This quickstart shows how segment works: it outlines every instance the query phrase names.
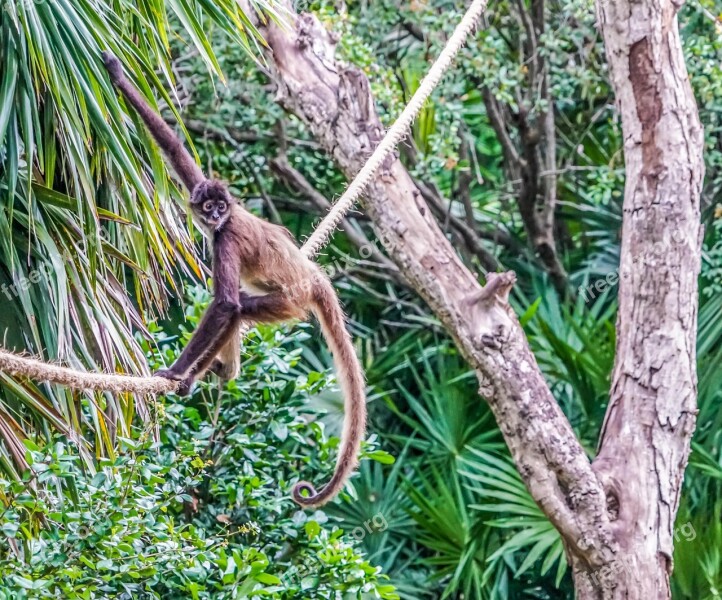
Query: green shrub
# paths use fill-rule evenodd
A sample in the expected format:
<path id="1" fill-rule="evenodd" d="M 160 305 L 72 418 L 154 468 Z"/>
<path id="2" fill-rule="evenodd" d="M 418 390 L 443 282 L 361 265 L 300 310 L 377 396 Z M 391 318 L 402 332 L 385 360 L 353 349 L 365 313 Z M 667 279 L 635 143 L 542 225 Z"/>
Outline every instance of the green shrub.
<path id="1" fill-rule="evenodd" d="M 78 454 L 76 445 L 59 438 L 42 449 L 28 441 L 26 456 L 31 466 L 20 482 L 0 481 L 0 497 L 7 507 L 0 517 L 2 562 L 0 566 L 0 598 L 194 598 L 398 598 L 378 570 L 360 555 L 354 539 L 328 523 L 323 510 L 310 514 L 300 510 L 289 498 L 290 487 L 300 478 L 322 483 L 333 470 L 337 438 L 326 439 L 320 413 L 307 407 L 312 395 L 335 391 L 325 373 L 302 373 L 298 368 L 301 346 L 310 336 L 303 328 L 290 333 L 268 328 L 251 334 L 244 345 L 243 377 L 220 390 L 217 382 L 201 383 L 190 400 L 171 396 L 152 406 L 149 422 L 119 438 L 120 454 L 109 460 L 97 460 Z M 154 333 L 157 344 L 146 346 L 152 364 L 173 359 L 179 344 L 158 328 Z M 197 320 L 208 297 L 198 290 L 188 320 Z M 348 522 L 349 530 L 361 524 Z"/>

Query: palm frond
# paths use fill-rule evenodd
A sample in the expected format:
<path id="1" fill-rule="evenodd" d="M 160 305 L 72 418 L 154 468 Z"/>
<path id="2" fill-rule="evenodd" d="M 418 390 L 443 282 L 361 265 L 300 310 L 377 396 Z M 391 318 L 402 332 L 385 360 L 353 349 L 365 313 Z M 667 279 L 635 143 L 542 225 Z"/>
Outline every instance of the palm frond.
<path id="1" fill-rule="evenodd" d="M 99 53 L 108 48 L 121 58 L 130 76 L 154 108 L 159 98 L 175 114 L 169 36 L 185 37 L 187 46 L 197 49 L 214 75 L 221 76 L 210 42 L 209 27 L 215 26 L 251 52 L 259 36 L 235 1 L 117 0 L 53 0 L 44 2 L 8 1 L 0 15 L 0 244 L 0 289 L 5 309 L 0 316 L 1 343 L 14 350 L 28 350 L 48 360 L 59 360 L 77 368 L 147 373 L 144 354 L 134 336 L 145 333 L 145 318 L 165 313 L 171 295 L 180 296 L 179 276 L 197 278 L 203 273 L 181 209 L 182 193 L 171 182 L 160 154 L 133 113 L 127 111 L 109 81 Z M 42 432 L 46 426 L 74 433 L 78 442 L 84 426 L 94 433 L 97 452 L 112 455 L 116 432 L 125 434 L 136 410 L 144 411 L 143 399 L 96 395 L 79 406 L 77 397 L 64 390 L 3 377 L 0 395 L 4 426 L 0 435 L 8 446 L 16 447 L 22 432 Z"/>

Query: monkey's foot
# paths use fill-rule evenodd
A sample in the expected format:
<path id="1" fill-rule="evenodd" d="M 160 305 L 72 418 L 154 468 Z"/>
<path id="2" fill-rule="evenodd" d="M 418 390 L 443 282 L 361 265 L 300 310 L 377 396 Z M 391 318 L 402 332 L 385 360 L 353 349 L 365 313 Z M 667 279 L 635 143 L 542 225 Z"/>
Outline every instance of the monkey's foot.
<path id="1" fill-rule="evenodd" d="M 219 360 L 215 360 L 209 370 L 226 382 L 237 378 L 239 374 L 239 370 L 237 364 L 229 363 L 224 363 Z"/>
<path id="2" fill-rule="evenodd" d="M 191 377 L 182 380 L 176 392 L 177 395 L 182 396 L 187 396 L 191 395 L 191 393 L 195 379 Z"/>
<path id="3" fill-rule="evenodd" d="M 215 359 L 217 360 L 214 360 L 210 368 L 209 369 L 210 372 L 218 376 L 221 376 L 221 373 L 224 367 L 223 363 L 219 360 Z"/>

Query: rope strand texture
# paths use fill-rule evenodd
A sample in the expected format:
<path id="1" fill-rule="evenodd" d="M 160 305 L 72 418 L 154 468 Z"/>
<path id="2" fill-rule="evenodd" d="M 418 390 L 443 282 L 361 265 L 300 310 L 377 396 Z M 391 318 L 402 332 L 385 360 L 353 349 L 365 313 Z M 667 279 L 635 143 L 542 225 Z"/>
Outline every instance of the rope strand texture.
<path id="1" fill-rule="evenodd" d="M 362 169 L 301 249 L 308 258 L 314 258 L 325 245 L 346 214 L 362 195 L 386 159 L 406 136 L 413 122 L 418 115 L 478 22 L 486 7 L 488 0 L 474 0 L 444 48 L 408 104 L 384 137 Z M 140 377 L 124 375 L 86 372 L 59 366 L 9 352 L 0 348 L 0 371 L 38 381 L 50 382 L 78 390 L 108 391 L 114 393 L 133 393 L 141 395 L 155 395 L 175 392 L 180 383 L 159 377 Z"/>
<path id="2" fill-rule="evenodd" d="M 469 36 L 486 8 L 487 0 L 474 0 L 441 53 L 399 117 L 388 131 L 369 159 L 342 196 L 335 204 L 301 249 L 310 258 L 315 257 L 320 249 L 327 243 L 329 238 L 348 212 L 363 194 L 377 172 L 387 158 L 395 149 L 399 142 L 405 138 L 413 122 L 418 115 Z"/>
<path id="3" fill-rule="evenodd" d="M 123 375 L 99 373 L 89 373 L 48 363 L 29 357 L 14 354 L 0 348 L 0 370 L 11 375 L 19 375 L 35 381 L 45 381 L 54 383 L 78 390 L 85 390 L 106 391 L 114 393 L 133 393 L 141 395 L 157 394 L 163 394 L 175 391 L 178 387 L 178 382 L 173 381 L 159 377 L 142 377 Z"/>

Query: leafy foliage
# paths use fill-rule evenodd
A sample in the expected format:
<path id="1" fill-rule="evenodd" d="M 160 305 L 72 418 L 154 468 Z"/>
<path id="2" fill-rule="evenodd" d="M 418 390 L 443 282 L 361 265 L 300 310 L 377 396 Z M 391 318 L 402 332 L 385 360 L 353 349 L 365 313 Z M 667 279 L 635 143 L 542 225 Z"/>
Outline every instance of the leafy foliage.
<path id="1" fill-rule="evenodd" d="M 479 398 L 477 382 L 427 307 L 398 278 L 339 233 L 322 259 L 345 302 L 369 384 L 370 438 L 360 470 L 343 498 L 311 516 L 295 511 L 287 492 L 299 477 L 322 481 L 332 469 L 343 402 L 328 378 L 329 352 L 308 329 L 257 329 L 245 349 L 243 375 L 224 390 L 204 383 L 188 403 L 172 397 L 159 406 L 141 398 L 77 395 L 0 375 L 0 527 L 3 531 L 0 593 L 9 598 L 35 597 L 232 598 L 237 597 L 572 598 L 573 592 L 559 537 L 530 498 L 515 471 L 489 408 Z M 320 212 L 307 193 L 277 176 L 272 159 L 283 157 L 329 200 L 343 191 L 344 179 L 302 124 L 279 109 L 260 65 L 249 56 L 258 40 L 234 1 L 6 1 L 0 32 L 0 301 L 5 345 L 90 368 L 139 372 L 170 362 L 195 325 L 209 296 L 203 287 L 192 287 L 189 306 L 168 300 L 187 284 L 204 280 L 201 252 L 188 233 L 178 191 L 146 133 L 109 86 L 98 57 L 100 48 L 114 49 L 145 96 L 191 139 L 205 170 L 229 181 L 233 192 L 258 214 L 286 225 L 298 239 L 307 235 Z M 558 212 L 557 244 L 571 283 L 567 297 L 556 295 L 529 244 L 515 204 L 517 193 L 483 95 L 486 86 L 503 108 L 509 135 L 517 145 L 519 107 L 533 120 L 549 107 L 529 84 L 519 3 L 501 1 L 490 6 L 482 28 L 419 118 L 400 156 L 416 179 L 439 193 L 446 211 L 436 216 L 468 266 L 478 271 L 479 263 L 457 232 L 459 220 L 477 234 L 483 247 L 520 276 L 513 300 L 543 374 L 591 458 L 605 412 L 615 348 L 616 286 L 624 179 L 621 126 L 615 111 L 591 1 L 564 0 L 547 4 L 542 52 L 549 66 L 557 147 Z M 698 346 L 699 380 L 698 425 L 675 542 L 674 598 L 716 598 L 721 585 L 719 505 L 721 473 L 722 312 L 719 109 L 722 91 L 719 1 L 687 3 L 679 17 L 690 76 L 705 124 L 707 176 L 703 197 L 705 234 Z M 336 54 L 367 74 L 384 124 L 391 123 L 417 86 L 467 4 L 459 0 L 336 2 L 304 3 L 341 37 Z M 358 215 L 354 225 L 374 243 L 372 228 Z"/>
<path id="2" fill-rule="evenodd" d="M 173 81 L 168 55 L 171 20 L 210 70 L 219 75 L 218 62 L 203 29 L 213 23 L 248 51 L 256 32 L 233 1 L 166 2 L 159 0 L 132 2 L 3 0 L 0 18 L 0 284 L 6 309 L 0 316 L 4 344 L 11 349 L 30 350 L 48 360 L 62 359 L 73 366 L 146 372 L 144 354 L 136 342 L 133 331 L 145 329 L 144 317 L 167 311 L 169 292 L 181 295 L 177 277 L 198 278 L 202 269 L 177 205 L 179 190 L 170 183 L 161 156 L 137 121 L 130 118 L 108 78 L 99 53 L 108 48 L 118 55 L 153 107 L 156 95 L 173 108 L 169 87 Z M 76 441 L 83 435 L 72 395 L 62 390 L 14 381 L 4 375 L 0 401 L 0 437 L 6 440 L 1 459 L 10 478 L 25 466 L 20 450 L 26 433 L 45 423 Z M 136 410 L 143 414 L 146 406 L 129 398 L 95 397 L 85 424 L 95 429 L 95 442 L 101 455 L 113 456 L 115 441 L 109 431 L 117 428 L 126 436 Z"/>
<path id="3" fill-rule="evenodd" d="M 0 518 L 0 526 L 5 536 L 3 554 L 16 556 L 0 565 L 0 598 L 26 598 L 177 598 L 334 597 L 399 598 L 373 567 L 356 550 L 356 537 L 346 533 L 364 522 L 351 515 L 332 524 L 324 513 L 305 514 L 289 499 L 291 485 L 300 478 L 315 479 L 329 474 L 329 455 L 339 439 L 325 439 L 321 415 L 308 407 L 308 398 L 332 388 L 325 373 L 300 374 L 296 368 L 307 333 L 301 330 L 291 334 L 265 329 L 250 335 L 244 349 L 244 378 L 220 391 L 211 383 L 203 383 L 189 402 L 172 397 L 155 407 L 156 417 L 147 427 L 134 429 L 130 437 L 119 440 L 124 454 L 113 460 L 99 460 L 95 474 L 84 467 L 75 447 L 62 439 L 43 449 L 26 442 L 29 467 L 19 482 L 1 482 L 6 508 Z M 153 334 L 162 351 L 149 350 L 152 363 L 174 356 L 179 345 L 159 329 Z M 195 321 L 209 298 L 196 290 L 190 318 Z"/>

